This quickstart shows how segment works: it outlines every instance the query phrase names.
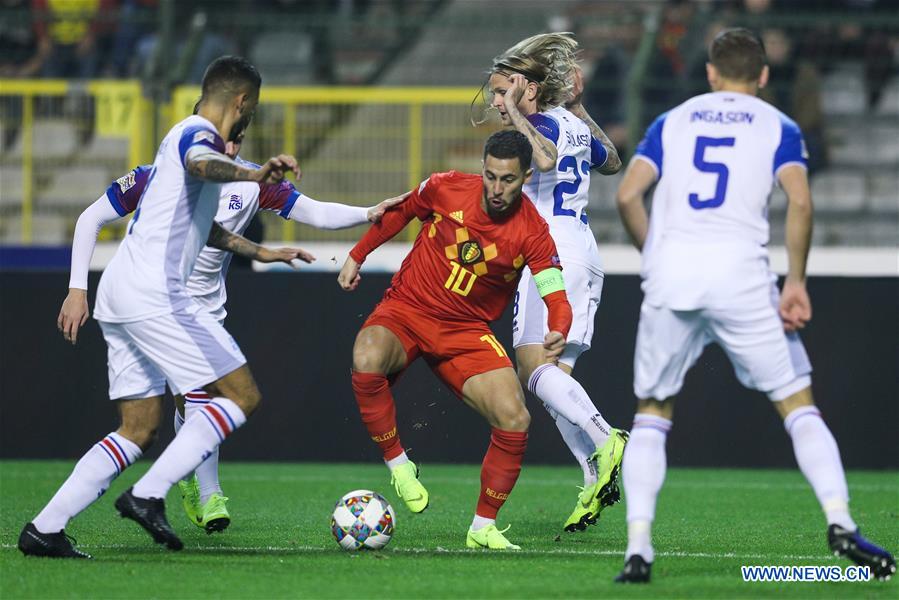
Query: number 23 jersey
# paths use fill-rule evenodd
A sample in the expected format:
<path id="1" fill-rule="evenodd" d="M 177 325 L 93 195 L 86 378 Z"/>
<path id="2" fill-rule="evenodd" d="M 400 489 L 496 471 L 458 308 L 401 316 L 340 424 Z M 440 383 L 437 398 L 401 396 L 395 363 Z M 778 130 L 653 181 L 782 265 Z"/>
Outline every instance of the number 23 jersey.
<path id="1" fill-rule="evenodd" d="M 561 106 L 528 116 L 528 120 L 540 134 L 551 141 L 557 147 L 557 162 L 553 169 L 542 173 L 535 167 L 530 181 L 525 185 L 524 190 L 548 224 L 564 264 L 574 262 L 601 273 L 601 265 L 595 239 L 589 227 L 586 210 L 592 169 L 602 166 L 607 158 L 607 152 L 600 142 L 592 136 L 590 129 L 583 121 Z"/>

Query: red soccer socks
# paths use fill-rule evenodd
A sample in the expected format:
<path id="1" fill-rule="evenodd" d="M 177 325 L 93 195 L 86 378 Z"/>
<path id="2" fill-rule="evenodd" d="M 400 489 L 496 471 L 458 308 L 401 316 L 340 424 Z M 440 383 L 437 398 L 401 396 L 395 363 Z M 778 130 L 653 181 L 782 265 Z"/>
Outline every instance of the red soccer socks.
<path id="1" fill-rule="evenodd" d="M 528 433 L 508 431 L 493 428 L 490 443 L 482 465 L 481 478 L 481 490 L 476 513 L 480 517 L 495 519 L 498 511 L 508 497 L 518 478 L 527 444 Z"/>
<path id="2" fill-rule="evenodd" d="M 371 373 L 360 373 L 354 371 L 352 375 L 352 385 L 362 420 L 366 427 L 372 440 L 378 444 L 382 451 L 385 462 L 402 454 L 403 450 L 397 430 L 396 421 L 396 409 L 387 378 L 383 375 Z"/>

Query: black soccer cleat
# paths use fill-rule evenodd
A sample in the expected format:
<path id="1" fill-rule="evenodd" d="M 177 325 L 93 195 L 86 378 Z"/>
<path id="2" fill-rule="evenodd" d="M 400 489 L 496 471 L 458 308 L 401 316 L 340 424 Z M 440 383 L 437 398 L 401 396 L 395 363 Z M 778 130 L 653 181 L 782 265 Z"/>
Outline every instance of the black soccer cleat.
<path id="1" fill-rule="evenodd" d="M 641 556 L 634 554 L 625 563 L 624 569 L 613 581 L 617 583 L 649 583 L 652 563 L 647 563 Z"/>
<path id="2" fill-rule="evenodd" d="M 133 520 L 143 527 L 153 538 L 156 543 L 165 544 L 168 549 L 177 551 L 183 549 L 183 544 L 166 519 L 164 500 L 159 498 L 144 499 L 133 496 L 133 486 L 119 496 L 115 502 L 115 507 L 123 518 L 128 518 Z"/>
<path id="3" fill-rule="evenodd" d="M 874 544 L 862 536 L 859 531 L 850 531 L 836 524 L 831 524 L 828 529 L 828 543 L 835 556 L 845 557 L 860 566 L 869 567 L 873 576 L 880 580 L 889 580 L 896 571 L 896 563 L 894 557 L 886 550 Z"/>
<path id="4" fill-rule="evenodd" d="M 40 533 L 32 523 L 27 523 L 20 534 L 18 541 L 18 548 L 25 556 L 32 556 L 56 558 L 68 558 L 91 559 L 92 556 L 75 548 L 73 543 L 78 543 L 63 530 L 57 533 Z"/>
<path id="5" fill-rule="evenodd" d="M 221 532 L 225 530 L 229 527 L 230 523 L 230 518 L 217 518 L 209 521 L 204 524 L 204 529 L 208 535 L 217 532 Z"/>

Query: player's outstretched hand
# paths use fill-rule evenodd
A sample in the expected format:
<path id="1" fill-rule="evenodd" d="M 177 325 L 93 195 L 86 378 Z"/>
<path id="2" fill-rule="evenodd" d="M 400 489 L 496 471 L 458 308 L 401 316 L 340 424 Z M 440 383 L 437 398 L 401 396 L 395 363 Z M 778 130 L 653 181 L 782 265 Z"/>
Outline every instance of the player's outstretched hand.
<path id="1" fill-rule="evenodd" d="M 812 317 L 812 306 L 804 282 L 793 281 L 788 278 L 784 284 L 780 301 L 779 313 L 783 322 L 785 331 L 792 332 L 803 328 Z"/>
<path id="2" fill-rule="evenodd" d="M 566 345 L 566 338 L 559 332 L 555 331 L 551 331 L 545 335 L 543 347 L 545 351 L 545 357 L 548 362 L 556 363 L 560 357 Z"/>
<path id="3" fill-rule="evenodd" d="M 288 171 L 294 172 L 297 177 L 301 177 L 299 167 L 295 157 L 288 155 L 283 154 L 270 158 L 266 163 L 256 170 L 254 179 L 258 182 L 264 184 L 273 184 L 281 182 Z"/>
<path id="4" fill-rule="evenodd" d="M 506 91 L 504 98 L 504 104 L 508 112 L 512 107 L 516 107 L 521 100 L 527 88 L 528 80 L 522 75 L 518 73 L 514 73 L 509 77 L 510 85 Z"/>
<path id="5" fill-rule="evenodd" d="M 378 223 L 388 209 L 405 201 L 412 192 L 409 191 L 399 196 L 387 199 L 368 209 L 367 215 L 368 219 L 371 223 Z"/>
<path id="6" fill-rule="evenodd" d="M 294 267 L 293 260 L 299 260 L 308 263 L 313 263 L 316 259 L 311 253 L 299 248 L 283 248 L 271 249 L 263 247 L 259 252 L 256 258 L 259 262 L 267 263 L 282 262 Z"/>
<path id="7" fill-rule="evenodd" d="M 354 291 L 358 286 L 362 276 L 359 275 L 360 265 L 352 257 L 348 256 L 338 276 L 338 282 L 341 288 L 347 291 Z"/>
<path id="8" fill-rule="evenodd" d="M 59 330 L 63 335 L 64 339 L 74 345 L 77 340 L 77 335 L 80 328 L 86 321 L 89 314 L 89 310 L 86 295 L 86 290 L 71 288 L 61 308 L 57 321 L 57 326 Z"/>

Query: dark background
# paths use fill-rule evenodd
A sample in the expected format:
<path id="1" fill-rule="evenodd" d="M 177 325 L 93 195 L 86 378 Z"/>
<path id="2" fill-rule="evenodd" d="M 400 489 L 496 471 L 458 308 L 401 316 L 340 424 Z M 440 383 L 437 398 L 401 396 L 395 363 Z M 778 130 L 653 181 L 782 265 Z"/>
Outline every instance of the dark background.
<path id="1" fill-rule="evenodd" d="M 235 270 L 229 277 L 229 315 L 226 325 L 246 354 L 264 396 L 262 407 L 242 430 L 223 446 L 223 460 L 378 461 L 379 454 L 359 419 L 350 384 L 351 349 L 355 334 L 389 283 L 389 275 L 366 275 L 358 291 L 349 295 L 338 288 L 335 274 L 256 273 Z M 67 287 L 67 273 L 0 272 L 0 458 L 78 458 L 93 443 L 118 425 L 114 405 L 108 401 L 105 347 L 97 322 L 89 320 L 73 348 L 59 335 L 54 324 Z M 809 281 L 815 317 L 803 335 L 814 368 L 813 389 L 818 403 L 839 444 L 846 468 L 899 468 L 897 369 L 899 365 L 899 278 L 854 278 L 820 277 Z M 780 421 L 764 395 L 741 388 L 720 348 L 710 346 L 687 378 L 676 409 L 675 424 L 668 443 L 669 464 L 685 466 L 795 467 L 791 446 Z M 419 360 L 395 388 L 400 436 L 415 458 L 424 462 L 481 462 L 490 430 L 483 420 L 454 397 Z M 628 429 L 633 417 L 632 356 L 641 296 L 638 276 L 606 276 L 593 349 L 578 362 L 576 374 L 609 422 Z M 530 463 L 564 463 L 572 460 L 552 422 L 537 400 L 528 398 L 533 421 L 526 461 Z M 511 354 L 510 312 L 493 328 Z M 150 455 L 154 457 L 173 434 L 169 416 L 161 427 L 160 441 Z M 89 285 L 96 290 L 96 274 Z"/>

